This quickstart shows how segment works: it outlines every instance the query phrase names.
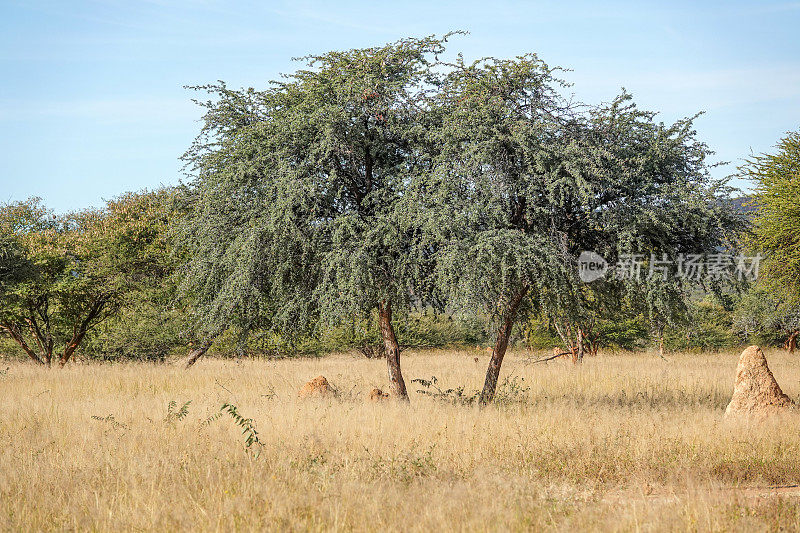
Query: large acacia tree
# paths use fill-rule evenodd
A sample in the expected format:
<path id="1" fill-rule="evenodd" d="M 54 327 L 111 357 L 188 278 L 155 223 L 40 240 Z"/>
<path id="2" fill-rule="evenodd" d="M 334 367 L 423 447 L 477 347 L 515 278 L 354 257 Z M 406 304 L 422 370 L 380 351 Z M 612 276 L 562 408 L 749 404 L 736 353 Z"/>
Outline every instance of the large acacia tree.
<path id="1" fill-rule="evenodd" d="M 482 306 L 497 320 L 497 333 L 480 401 L 485 404 L 493 399 L 501 366 L 515 322 L 531 311 L 547 316 L 577 361 L 582 358 L 584 341 L 598 310 L 620 307 L 627 300 L 630 307 L 646 312 L 654 322 L 670 321 L 680 311 L 686 292 L 672 271 L 666 279 L 628 279 L 611 276 L 588 285 L 578 278 L 577 260 L 581 251 L 590 250 L 615 263 L 625 253 L 677 260 L 680 253 L 707 253 L 724 242 L 737 223 L 725 198 L 730 190 L 710 178 L 706 164 L 707 148 L 695 139 L 691 118 L 668 126 L 654 122 L 654 114 L 637 110 L 626 93 L 608 105 L 592 108 L 575 106 L 560 96 L 561 83 L 555 76 L 556 71 L 531 55 L 511 60 L 484 60 L 468 65 L 458 62 L 444 79 L 435 105 L 441 120 L 434 134 L 443 147 L 438 155 L 430 207 L 441 248 L 438 264 L 442 289 L 450 291 L 454 302 Z"/>
<path id="2" fill-rule="evenodd" d="M 244 333 L 260 326 L 293 335 L 300 328 L 311 329 L 318 318 L 335 321 L 359 313 L 378 312 L 392 393 L 399 398 L 408 399 L 400 364 L 400 350 L 392 322 L 392 312 L 420 302 L 422 280 L 426 275 L 430 252 L 422 243 L 407 185 L 430 167 L 431 158 L 424 142 L 425 91 L 431 89 L 430 65 L 443 46 L 443 39 L 405 39 L 389 45 L 305 57 L 306 66 L 264 90 L 233 91 L 221 84 L 201 87 L 214 96 L 206 103 L 205 125 L 197 141 L 186 155 L 194 180 L 190 188 L 192 214 L 180 230 L 180 239 L 190 258 L 184 271 L 183 292 L 193 300 L 200 326 L 209 335 L 234 324 Z"/>

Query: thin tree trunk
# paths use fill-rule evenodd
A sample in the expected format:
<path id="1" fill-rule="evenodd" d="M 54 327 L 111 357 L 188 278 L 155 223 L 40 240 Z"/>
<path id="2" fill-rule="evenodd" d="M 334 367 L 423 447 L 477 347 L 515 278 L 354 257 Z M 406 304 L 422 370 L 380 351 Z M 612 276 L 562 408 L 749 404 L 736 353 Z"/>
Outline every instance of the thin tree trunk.
<path id="1" fill-rule="evenodd" d="M 392 324 L 392 316 L 391 301 L 380 301 L 378 305 L 379 317 L 379 324 L 384 344 L 391 392 L 394 397 L 405 401 L 409 401 L 408 395 L 401 370 L 400 361 L 400 348 Z"/>
<path id="2" fill-rule="evenodd" d="M 210 335 L 196 348 L 191 351 L 188 356 L 185 364 L 184 369 L 190 368 L 199 358 L 203 356 L 212 345 L 214 340 L 218 335 L 220 333 L 215 333 Z"/>
<path id="3" fill-rule="evenodd" d="M 565 322 L 563 329 L 559 327 L 558 322 L 554 320 L 553 325 L 565 349 L 569 350 L 569 352 L 574 362 L 575 354 L 575 350 L 572 342 L 571 341 L 571 328 L 568 323 Z"/>
<path id="4" fill-rule="evenodd" d="M 4 324 L 1 326 L 23 350 L 35 363 L 50 366 L 32 350 L 25 341 L 21 331 L 17 328 L 10 324 Z"/>
<path id="5" fill-rule="evenodd" d="M 590 334 L 589 341 L 589 351 L 591 356 L 596 356 L 599 350 L 599 337 L 600 337 L 599 333 Z"/>
<path id="6" fill-rule="evenodd" d="M 797 339 L 799 334 L 800 336 L 800 331 L 796 330 L 792 332 L 785 342 L 784 347 L 790 353 L 794 353 L 797 346 Z"/>
<path id="7" fill-rule="evenodd" d="M 501 324 L 498 330 L 495 344 L 486 374 L 484 386 L 479 400 L 481 405 L 487 405 L 494 399 L 501 366 L 505 354 L 507 349 L 517 311 L 528 290 L 527 285 L 514 295 L 506 308 Z"/>
<path id="8" fill-rule="evenodd" d="M 27 321 L 31 335 L 39 346 L 40 358 L 48 367 L 52 359 L 52 343 L 48 343 L 38 326 L 35 319 L 29 318 Z"/>
<path id="9" fill-rule="evenodd" d="M 578 326 L 576 328 L 576 357 L 574 362 L 577 364 L 582 363 L 584 355 L 584 336 L 582 327 Z"/>
<path id="10" fill-rule="evenodd" d="M 664 344 L 665 346 L 664 337 L 664 327 L 663 323 L 658 323 L 655 329 L 655 333 L 657 337 L 658 341 L 658 354 L 661 359 L 666 360 L 666 358 L 664 355 Z"/>

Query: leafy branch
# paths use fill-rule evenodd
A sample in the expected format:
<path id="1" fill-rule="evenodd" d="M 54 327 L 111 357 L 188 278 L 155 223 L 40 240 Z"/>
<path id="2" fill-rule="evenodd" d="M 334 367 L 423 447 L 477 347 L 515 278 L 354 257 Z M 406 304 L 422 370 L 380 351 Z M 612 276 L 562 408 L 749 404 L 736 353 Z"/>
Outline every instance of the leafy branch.
<path id="1" fill-rule="evenodd" d="M 242 428 L 242 434 L 245 435 L 245 448 L 257 458 L 260 454 L 261 449 L 264 445 L 259 439 L 257 430 L 254 423 L 253 419 L 243 417 L 238 411 L 237 406 L 226 403 L 221 406 L 220 410 L 220 414 L 228 413 L 236 424 Z"/>

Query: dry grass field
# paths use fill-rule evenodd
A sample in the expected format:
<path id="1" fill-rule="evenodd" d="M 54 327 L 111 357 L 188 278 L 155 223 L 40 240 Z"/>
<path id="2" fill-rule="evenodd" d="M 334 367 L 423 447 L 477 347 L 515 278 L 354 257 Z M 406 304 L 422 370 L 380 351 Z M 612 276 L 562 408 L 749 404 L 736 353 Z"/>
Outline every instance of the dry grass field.
<path id="1" fill-rule="evenodd" d="M 530 365 L 528 353 L 511 353 L 502 374 L 513 378 L 501 389 L 500 404 L 484 409 L 415 392 L 425 388 L 411 379 L 437 377 L 440 389 L 463 386 L 468 393 L 482 385 L 486 354 L 441 351 L 403 354 L 404 371 L 412 398 L 411 405 L 366 402 L 371 387 L 385 385 L 385 363 L 349 355 L 272 361 L 201 360 L 193 369 L 142 364 L 74 364 L 63 370 L 47 370 L 23 363 L 3 363 L 0 375 L 0 529 L 16 531 L 49 530 L 330 530 L 387 531 L 482 530 L 648 530 L 750 531 L 800 528 L 800 493 L 790 485 L 800 484 L 800 414 L 759 423 L 723 421 L 723 412 L 732 391 L 737 354 L 673 355 L 667 363 L 650 354 L 599 355 L 578 368 L 564 362 Z M 771 350 L 766 354 L 777 380 L 793 400 L 800 394 L 800 358 Z M 298 400 L 297 391 L 305 381 L 323 373 L 341 394 L 335 399 Z M 253 419 L 259 439 L 247 449 L 242 429 L 228 413 L 215 417 L 224 403 L 234 404 L 241 416 Z"/>

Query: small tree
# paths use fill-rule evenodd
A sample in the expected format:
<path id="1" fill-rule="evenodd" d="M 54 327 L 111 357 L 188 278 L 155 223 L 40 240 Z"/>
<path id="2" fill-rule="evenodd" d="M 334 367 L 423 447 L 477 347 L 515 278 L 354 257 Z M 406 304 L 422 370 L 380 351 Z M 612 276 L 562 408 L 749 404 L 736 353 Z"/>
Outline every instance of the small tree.
<path id="1" fill-rule="evenodd" d="M 115 358 L 119 357 L 163 361 L 171 351 L 186 344 L 189 327 L 185 310 L 176 305 L 175 271 L 178 262 L 171 245 L 170 232 L 181 214 L 176 207 L 179 191 L 173 188 L 163 188 L 158 190 L 128 193 L 112 200 L 104 210 L 105 225 L 114 233 L 116 242 L 109 248 L 120 254 L 115 261 L 126 281 L 124 295 L 120 300 L 118 309 L 98 326 L 82 348 L 82 352 L 89 357 Z"/>
<path id="2" fill-rule="evenodd" d="M 570 110 L 555 92 L 553 70 L 532 55 L 516 60 L 489 60 L 466 65 L 459 59 L 441 83 L 441 90 L 433 105 L 440 122 L 431 134 L 441 148 L 436 161 L 435 182 L 427 196 L 429 216 L 435 220 L 428 225 L 441 247 L 437 263 L 439 285 L 454 304 L 466 307 L 477 305 L 484 309 L 497 325 L 496 338 L 480 402 L 487 403 L 493 398 L 502 362 L 517 319 L 538 309 L 546 297 L 559 298 L 572 290 L 562 251 L 546 229 L 551 213 L 541 209 L 541 197 L 548 194 L 548 181 L 559 178 L 565 143 L 562 137 L 571 121 Z"/>

